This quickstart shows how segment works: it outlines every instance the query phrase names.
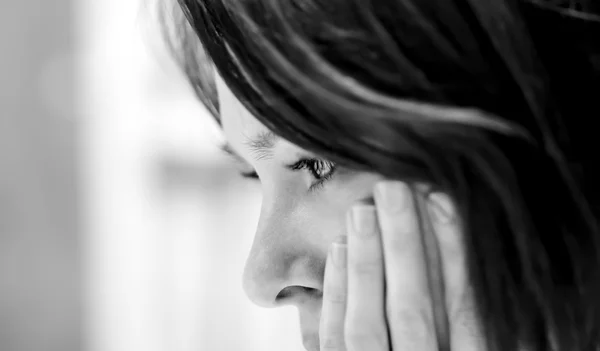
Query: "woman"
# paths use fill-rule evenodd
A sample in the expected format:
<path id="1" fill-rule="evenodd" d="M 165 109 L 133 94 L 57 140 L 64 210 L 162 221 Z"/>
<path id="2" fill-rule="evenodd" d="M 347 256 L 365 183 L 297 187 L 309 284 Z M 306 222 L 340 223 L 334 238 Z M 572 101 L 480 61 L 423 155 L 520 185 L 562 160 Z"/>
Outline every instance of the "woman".
<path id="1" fill-rule="evenodd" d="M 600 346 L 600 274 L 599 197 L 596 181 L 600 175 L 596 133 L 590 122 L 600 115 L 600 8 L 595 1 L 485 0 L 179 0 L 188 23 L 178 23 L 175 48 L 202 100 L 221 124 L 229 145 L 225 148 L 241 162 L 243 175 L 260 179 L 263 191 L 262 214 L 244 274 L 245 291 L 256 304 L 270 307 L 291 304 L 298 307 L 307 350 L 597 350 Z"/>

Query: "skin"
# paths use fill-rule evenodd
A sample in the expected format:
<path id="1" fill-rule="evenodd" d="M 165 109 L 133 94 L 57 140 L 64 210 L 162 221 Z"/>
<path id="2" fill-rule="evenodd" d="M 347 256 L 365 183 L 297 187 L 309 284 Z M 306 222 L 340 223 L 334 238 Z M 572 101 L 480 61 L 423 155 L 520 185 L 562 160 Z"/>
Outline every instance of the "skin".
<path id="1" fill-rule="evenodd" d="M 269 133 L 268 129 L 246 110 L 219 77 L 217 83 L 223 131 L 242 173 L 256 172 L 262 187 L 263 199 L 259 222 L 243 276 L 243 286 L 248 296 L 255 304 L 266 307 L 293 305 L 298 308 L 304 345 L 308 351 L 330 351 L 361 350 L 378 351 L 399 350 L 438 351 L 432 304 L 430 297 L 425 256 L 414 208 L 416 197 L 404 183 L 387 181 L 377 174 L 351 171 L 337 168 L 332 177 L 314 190 L 309 189 L 317 180 L 308 170 L 290 170 L 285 166 L 315 155 L 283 139 L 277 139 L 267 154 L 251 150 L 250 141 Z M 437 240 L 442 261 L 441 268 L 446 291 L 443 303 L 447 311 L 452 350 L 484 350 L 468 296 L 460 226 L 460 221 L 453 217 L 453 204 L 444 194 L 435 194 L 428 211 L 431 216 L 433 234 Z M 359 200 L 372 197 L 374 205 Z"/>

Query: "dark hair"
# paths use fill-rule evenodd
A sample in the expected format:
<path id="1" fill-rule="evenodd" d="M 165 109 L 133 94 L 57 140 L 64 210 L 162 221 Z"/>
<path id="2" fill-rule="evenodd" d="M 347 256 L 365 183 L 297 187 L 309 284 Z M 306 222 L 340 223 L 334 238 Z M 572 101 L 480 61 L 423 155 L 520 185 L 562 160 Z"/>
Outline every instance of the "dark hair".
<path id="1" fill-rule="evenodd" d="M 600 171 L 598 134 L 593 126 L 600 115 L 600 3 L 596 1 L 480 0 L 178 0 L 186 20 L 177 22 L 169 38 L 198 94 L 212 113 L 219 116 L 210 64 L 214 66 L 236 96 L 268 128 L 289 141 L 349 167 L 368 170 L 408 182 L 425 181 L 448 193 L 456 202 L 465 229 L 468 266 L 478 312 L 490 350 L 515 350 L 524 345 L 530 350 L 593 350 L 600 345 L 600 282 L 599 189 Z"/>

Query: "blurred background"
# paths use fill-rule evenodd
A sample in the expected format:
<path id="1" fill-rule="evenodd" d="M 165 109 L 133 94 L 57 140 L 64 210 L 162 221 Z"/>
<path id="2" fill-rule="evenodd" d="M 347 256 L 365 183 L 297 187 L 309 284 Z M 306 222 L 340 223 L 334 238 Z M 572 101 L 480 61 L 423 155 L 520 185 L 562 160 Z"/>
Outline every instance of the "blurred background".
<path id="1" fill-rule="evenodd" d="M 295 308 L 267 310 L 253 306 L 242 293 L 241 274 L 257 220 L 260 200 L 259 187 L 241 179 L 217 149 L 221 135 L 162 46 L 151 4 L 144 0 L 42 0 L 16 1 L 0 0 L 0 273 L 0 351 L 101 351 L 302 350 Z"/>

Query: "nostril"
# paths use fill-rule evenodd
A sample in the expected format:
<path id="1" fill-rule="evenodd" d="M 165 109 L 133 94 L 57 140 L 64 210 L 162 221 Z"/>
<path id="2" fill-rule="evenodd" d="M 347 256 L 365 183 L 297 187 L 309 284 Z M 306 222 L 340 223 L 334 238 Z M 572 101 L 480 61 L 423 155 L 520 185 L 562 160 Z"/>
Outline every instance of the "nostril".
<path id="1" fill-rule="evenodd" d="M 279 292 L 275 300 L 278 302 L 285 299 L 289 298 L 292 294 L 292 288 L 294 287 L 286 287 Z"/>
<path id="2" fill-rule="evenodd" d="M 280 291 L 276 297 L 276 303 L 281 304 L 291 303 L 294 300 L 302 300 L 313 297 L 317 297 L 321 296 L 320 290 L 303 286 L 288 286 Z"/>

